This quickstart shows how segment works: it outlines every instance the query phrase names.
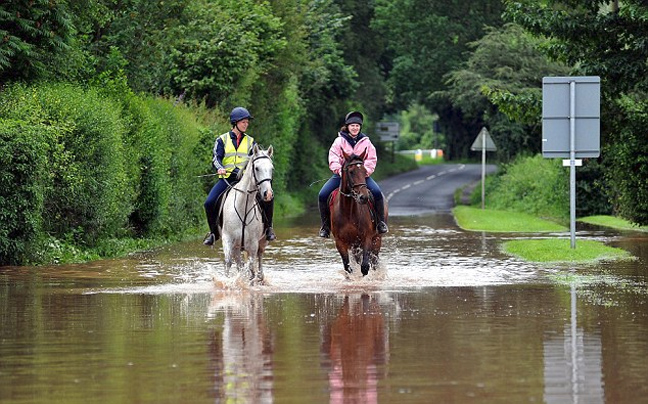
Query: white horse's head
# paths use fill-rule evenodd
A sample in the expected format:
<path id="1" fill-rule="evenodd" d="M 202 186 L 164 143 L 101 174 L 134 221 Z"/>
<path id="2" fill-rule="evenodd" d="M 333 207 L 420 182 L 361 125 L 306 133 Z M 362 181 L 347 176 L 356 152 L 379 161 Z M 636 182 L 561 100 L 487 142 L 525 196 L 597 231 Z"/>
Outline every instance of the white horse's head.
<path id="1" fill-rule="evenodd" d="M 271 145 L 267 150 L 262 150 L 259 146 L 255 144 L 248 166 L 251 168 L 253 179 L 258 189 L 260 195 L 263 200 L 267 202 L 271 201 L 274 197 L 272 187 L 272 183 L 274 167 L 272 162 L 273 148 Z"/>

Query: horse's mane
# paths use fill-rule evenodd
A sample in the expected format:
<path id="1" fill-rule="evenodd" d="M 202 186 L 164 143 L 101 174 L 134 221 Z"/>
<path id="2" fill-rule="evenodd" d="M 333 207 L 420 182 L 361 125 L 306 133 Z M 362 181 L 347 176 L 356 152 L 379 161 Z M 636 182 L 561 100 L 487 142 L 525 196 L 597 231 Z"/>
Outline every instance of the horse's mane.
<path id="1" fill-rule="evenodd" d="M 237 175 L 237 180 L 240 181 L 243 177 L 245 174 L 247 167 L 251 162 L 253 159 L 259 156 L 266 156 L 267 154 L 266 152 L 260 149 L 257 153 L 252 154 L 249 159 L 245 162 L 243 166 L 239 171 Z"/>

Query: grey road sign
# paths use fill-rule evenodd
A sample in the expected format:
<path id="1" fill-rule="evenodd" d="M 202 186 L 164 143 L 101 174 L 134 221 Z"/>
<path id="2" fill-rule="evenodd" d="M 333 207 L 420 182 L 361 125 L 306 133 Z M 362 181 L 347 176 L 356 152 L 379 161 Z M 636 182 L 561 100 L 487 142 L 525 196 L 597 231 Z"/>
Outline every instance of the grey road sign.
<path id="1" fill-rule="evenodd" d="M 476 138 L 471 147 L 471 150 L 476 151 L 482 151 L 482 176 L 481 203 L 482 211 L 485 207 L 485 183 L 486 151 L 495 151 L 496 147 L 486 127 L 483 127 Z"/>
<path id="2" fill-rule="evenodd" d="M 400 131 L 398 122 L 379 122 L 376 126 L 375 133 L 379 135 L 381 141 L 386 142 L 392 141 L 397 141 L 399 137 Z"/>
<path id="3" fill-rule="evenodd" d="M 581 158 L 596 157 L 600 156 L 600 78 L 596 76 L 585 77 L 543 77 L 543 131 L 542 148 L 544 157 L 555 158 L 569 158 L 570 174 L 570 229 L 571 247 L 575 249 L 576 195 L 576 173 L 577 159 Z"/>
<path id="4" fill-rule="evenodd" d="M 575 158 L 595 158 L 600 156 L 600 78 L 596 76 L 586 76 L 582 77 L 543 77 L 542 132 L 542 153 L 545 158 L 570 158 L 571 144 L 570 134 L 573 128 Z M 574 91 L 570 88 L 574 82 Z"/>
<path id="5" fill-rule="evenodd" d="M 484 126 L 479 133 L 477 137 L 471 146 L 471 150 L 474 151 L 486 150 L 487 151 L 496 151 L 496 147 L 494 142 L 491 137 L 488 130 Z"/>

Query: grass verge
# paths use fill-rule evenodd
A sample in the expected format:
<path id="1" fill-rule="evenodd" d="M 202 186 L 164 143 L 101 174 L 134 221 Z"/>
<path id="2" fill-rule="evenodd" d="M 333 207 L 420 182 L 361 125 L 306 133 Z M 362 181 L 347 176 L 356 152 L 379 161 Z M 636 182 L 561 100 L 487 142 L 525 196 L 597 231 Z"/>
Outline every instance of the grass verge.
<path id="1" fill-rule="evenodd" d="M 625 250 L 607 246 L 601 242 L 589 240 L 576 240 L 576 248 L 572 249 L 570 239 L 560 238 L 548 238 L 544 239 L 524 239 L 505 242 L 502 247 L 503 252 L 528 261 L 539 262 L 558 262 L 575 263 L 594 262 L 604 260 L 631 259 L 631 255 Z M 464 206 L 458 206 L 452 211 L 459 226 L 465 230 L 495 232 L 559 232 L 568 231 L 567 227 L 523 213 L 493 210 Z"/>
<path id="2" fill-rule="evenodd" d="M 528 214 L 515 212 L 482 209 L 466 206 L 456 206 L 453 211 L 456 220 L 459 226 L 465 230 L 478 231 L 501 232 L 558 232 L 567 231 L 568 228 L 547 220 L 541 219 Z"/>
<path id="3" fill-rule="evenodd" d="M 633 224 L 627 220 L 611 216 L 591 216 L 587 217 L 581 218 L 577 221 L 581 222 L 607 227 L 623 230 L 630 230 L 637 231 L 648 232 L 648 226 L 638 226 Z"/>
<path id="4" fill-rule="evenodd" d="M 558 238 L 546 239 L 516 240 L 505 242 L 502 247 L 504 252 L 508 254 L 513 255 L 528 261 L 541 262 L 561 262 L 572 263 L 593 262 L 605 260 L 632 259 L 632 256 L 627 251 L 605 245 L 600 242 L 591 240 L 576 240 L 576 248 L 572 249 L 570 239 Z"/>

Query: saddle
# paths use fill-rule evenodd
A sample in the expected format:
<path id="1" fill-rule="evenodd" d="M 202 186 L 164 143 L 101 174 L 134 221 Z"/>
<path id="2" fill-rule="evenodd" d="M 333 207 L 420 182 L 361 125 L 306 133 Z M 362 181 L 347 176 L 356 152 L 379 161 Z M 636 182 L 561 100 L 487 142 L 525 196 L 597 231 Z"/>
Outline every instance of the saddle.
<path id="1" fill-rule="evenodd" d="M 222 228 L 223 222 L 223 204 L 227 196 L 232 190 L 234 186 L 230 186 L 222 193 L 216 201 L 217 221 L 220 228 Z M 267 221 L 265 211 L 261 208 L 261 213 L 263 220 L 264 226 Z M 262 202 L 261 196 L 257 194 L 256 200 L 260 203 Z"/>

